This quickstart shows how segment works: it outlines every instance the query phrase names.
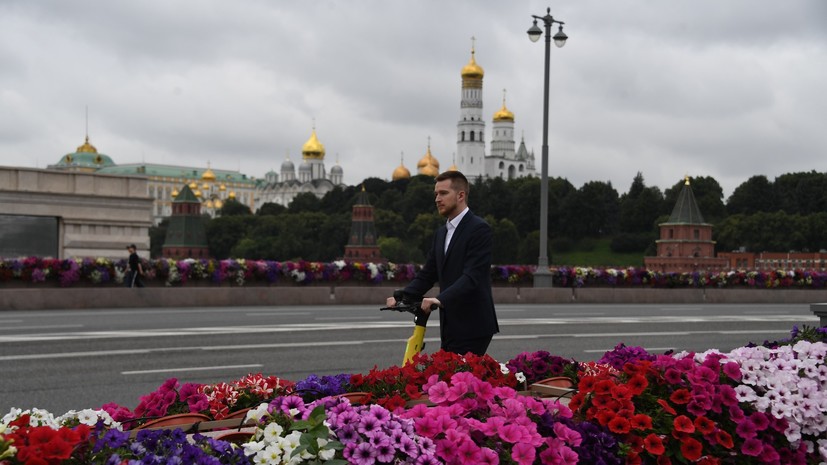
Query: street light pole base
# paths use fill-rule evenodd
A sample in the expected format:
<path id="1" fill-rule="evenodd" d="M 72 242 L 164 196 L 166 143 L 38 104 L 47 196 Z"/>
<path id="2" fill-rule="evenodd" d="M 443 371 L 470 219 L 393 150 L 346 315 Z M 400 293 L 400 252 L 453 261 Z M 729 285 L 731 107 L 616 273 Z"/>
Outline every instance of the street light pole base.
<path id="1" fill-rule="evenodd" d="M 533 283 L 535 288 L 551 288 L 553 275 L 546 267 L 538 267 L 533 277 L 534 279 Z"/>

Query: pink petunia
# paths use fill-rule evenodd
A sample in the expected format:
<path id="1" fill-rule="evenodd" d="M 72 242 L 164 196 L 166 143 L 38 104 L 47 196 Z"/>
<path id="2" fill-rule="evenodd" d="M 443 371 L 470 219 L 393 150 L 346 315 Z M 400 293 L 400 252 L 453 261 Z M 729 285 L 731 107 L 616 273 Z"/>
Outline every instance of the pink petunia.
<path id="1" fill-rule="evenodd" d="M 731 379 L 736 381 L 740 380 L 742 376 L 740 366 L 737 362 L 731 361 L 724 364 L 722 368 L 723 373 Z"/>
<path id="2" fill-rule="evenodd" d="M 568 445 L 576 447 L 580 445 L 582 441 L 582 437 L 580 433 L 576 431 L 569 428 L 561 423 L 556 422 L 553 426 L 553 430 L 556 436 Z"/>
<path id="3" fill-rule="evenodd" d="M 748 439 L 742 444 L 741 451 L 743 454 L 751 456 L 759 456 L 763 451 L 763 446 L 762 442 L 758 439 L 753 437 Z"/>
<path id="4" fill-rule="evenodd" d="M 444 381 L 440 381 L 429 388 L 427 392 L 429 397 L 430 401 L 436 404 L 445 403 L 448 399 L 448 393 L 449 387 Z"/>
<path id="5" fill-rule="evenodd" d="M 520 440 L 523 436 L 523 432 L 521 427 L 517 425 L 513 424 L 507 424 L 500 428 L 498 432 L 500 438 L 507 442 L 514 443 Z"/>
<path id="6" fill-rule="evenodd" d="M 533 463 L 536 456 L 536 449 L 532 445 L 525 443 L 518 443 L 513 445 L 511 456 L 519 465 L 530 465 Z"/>

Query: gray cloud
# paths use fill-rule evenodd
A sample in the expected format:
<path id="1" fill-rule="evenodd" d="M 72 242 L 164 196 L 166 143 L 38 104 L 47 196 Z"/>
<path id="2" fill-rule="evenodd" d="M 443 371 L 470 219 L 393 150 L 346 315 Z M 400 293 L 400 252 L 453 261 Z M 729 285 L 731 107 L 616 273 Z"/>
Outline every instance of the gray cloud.
<path id="1" fill-rule="evenodd" d="M 446 168 L 456 147 L 456 122 L 459 114 L 460 70 L 468 61 L 472 35 L 476 37 L 477 61 L 485 70 L 485 114 L 488 119 L 502 104 L 502 89 L 507 88 L 507 106 L 516 114 L 516 128 L 539 158 L 542 140 L 542 43 L 530 44 L 525 34 L 533 14 L 545 14 L 546 3 L 457 0 L 407 2 L 383 0 L 294 2 L 197 0 L 124 2 L 37 0 L 6 0 L 0 10 L 0 165 L 46 166 L 84 142 L 86 105 L 89 109 L 89 133 L 93 144 L 120 164 L 141 161 L 238 169 L 258 178 L 289 156 L 296 161 L 314 123 L 331 167 L 338 157 L 349 184 L 370 176 L 389 178 L 404 150 L 406 166 L 413 170 L 431 138 L 432 152 Z M 623 193 L 640 170 L 649 184 L 667 188 L 686 174 L 716 177 L 727 193 L 753 175 L 822 170 L 827 138 L 820 125 L 827 99 L 822 89 L 827 70 L 826 3 L 818 0 L 782 2 L 759 0 L 655 2 L 651 0 L 585 1 L 555 5 L 552 14 L 565 22 L 570 43 L 552 51 L 550 149 L 551 175 L 567 177 L 576 187 L 592 180 L 610 181 Z"/>

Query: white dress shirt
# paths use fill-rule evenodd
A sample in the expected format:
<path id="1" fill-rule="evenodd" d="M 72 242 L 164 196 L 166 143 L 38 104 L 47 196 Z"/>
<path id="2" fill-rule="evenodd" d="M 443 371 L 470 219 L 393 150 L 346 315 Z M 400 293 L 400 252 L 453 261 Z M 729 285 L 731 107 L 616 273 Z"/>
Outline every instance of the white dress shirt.
<path id="1" fill-rule="evenodd" d="M 452 219 L 448 220 L 446 224 L 447 232 L 445 240 L 444 252 L 447 252 L 448 247 L 450 243 L 452 237 L 457 226 L 458 226 L 465 215 L 469 211 L 469 207 L 466 207 L 465 209 Z"/>

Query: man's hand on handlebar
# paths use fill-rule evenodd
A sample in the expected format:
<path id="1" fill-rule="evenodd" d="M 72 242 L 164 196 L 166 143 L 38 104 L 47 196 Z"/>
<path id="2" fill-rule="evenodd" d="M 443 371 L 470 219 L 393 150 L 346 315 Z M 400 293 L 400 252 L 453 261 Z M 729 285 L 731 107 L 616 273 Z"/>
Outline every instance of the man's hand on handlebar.
<path id="1" fill-rule="evenodd" d="M 441 302 L 436 298 L 424 298 L 421 303 L 421 307 L 420 307 L 425 314 L 430 314 L 433 308 L 441 308 Z"/>

